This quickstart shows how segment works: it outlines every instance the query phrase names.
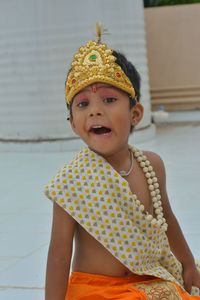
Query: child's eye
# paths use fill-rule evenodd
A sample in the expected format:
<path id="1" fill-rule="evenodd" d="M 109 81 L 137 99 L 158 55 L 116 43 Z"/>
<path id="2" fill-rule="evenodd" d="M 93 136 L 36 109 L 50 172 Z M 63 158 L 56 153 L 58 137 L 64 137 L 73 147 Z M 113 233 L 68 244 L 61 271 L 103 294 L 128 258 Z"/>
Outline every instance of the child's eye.
<path id="1" fill-rule="evenodd" d="M 79 108 L 86 107 L 88 105 L 88 101 L 82 101 L 77 104 L 77 105 Z"/>
<path id="2" fill-rule="evenodd" d="M 106 97 L 104 100 L 105 103 L 111 103 L 116 101 L 118 99 L 114 97 Z"/>

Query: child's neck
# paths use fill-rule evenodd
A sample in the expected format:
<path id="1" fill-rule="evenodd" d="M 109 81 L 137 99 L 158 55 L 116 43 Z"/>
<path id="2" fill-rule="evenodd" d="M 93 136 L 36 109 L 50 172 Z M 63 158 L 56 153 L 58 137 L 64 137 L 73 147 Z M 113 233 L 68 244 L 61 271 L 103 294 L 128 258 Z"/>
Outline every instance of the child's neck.
<path id="1" fill-rule="evenodd" d="M 114 169 L 119 172 L 119 171 L 124 170 L 129 170 L 131 162 L 130 150 L 129 149 L 128 144 L 127 147 L 125 147 L 122 149 L 111 155 L 105 156 L 103 157 L 109 162 L 107 163 L 111 164 Z"/>

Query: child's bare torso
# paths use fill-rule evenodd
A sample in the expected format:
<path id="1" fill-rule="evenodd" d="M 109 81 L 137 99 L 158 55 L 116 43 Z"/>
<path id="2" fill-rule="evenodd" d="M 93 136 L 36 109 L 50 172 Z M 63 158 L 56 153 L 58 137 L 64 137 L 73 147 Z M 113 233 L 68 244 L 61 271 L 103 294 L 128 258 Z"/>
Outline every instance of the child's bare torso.
<path id="1" fill-rule="evenodd" d="M 76 224 L 75 241 L 75 252 L 72 267 L 72 271 L 76 271 L 113 276 L 118 276 L 122 277 L 132 275 L 131 271 L 116 258 L 99 242 L 94 238 L 82 227 L 78 224 Z M 137 195 L 138 199 L 144 204 L 145 210 L 152 214 L 153 214 L 153 207 L 146 179 L 142 170 L 138 165 L 136 161 L 134 161 L 134 169 L 131 175 L 126 178 L 129 183 L 130 188 L 133 193 Z"/>

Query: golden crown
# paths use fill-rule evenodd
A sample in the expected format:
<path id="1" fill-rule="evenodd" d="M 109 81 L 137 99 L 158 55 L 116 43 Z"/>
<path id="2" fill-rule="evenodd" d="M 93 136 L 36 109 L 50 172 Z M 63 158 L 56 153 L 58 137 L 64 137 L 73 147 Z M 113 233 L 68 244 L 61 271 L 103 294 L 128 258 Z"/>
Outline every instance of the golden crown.
<path id="1" fill-rule="evenodd" d="M 67 78 L 66 82 L 65 91 L 65 98 L 67 103 L 70 104 L 73 98 L 79 91 L 92 84 L 98 82 L 109 84 L 118 88 L 126 92 L 133 98 L 135 97 L 135 91 L 133 87 L 131 82 L 120 66 L 116 62 L 116 57 L 112 54 L 114 50 L 108 48 L 106 44 L 100 43 L 101 31 L 100 29 L 97 41 L 89 41 L 86 45 L 79 48 L 72 61 L 70 71 Z"/>

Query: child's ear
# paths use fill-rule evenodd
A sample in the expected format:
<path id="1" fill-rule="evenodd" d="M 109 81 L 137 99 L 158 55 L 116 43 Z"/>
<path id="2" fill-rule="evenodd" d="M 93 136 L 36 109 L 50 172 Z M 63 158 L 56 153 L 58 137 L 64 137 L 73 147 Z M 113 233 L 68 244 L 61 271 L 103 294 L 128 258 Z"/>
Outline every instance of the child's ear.
<path id="1" fill-rule="evenodd" d="M 132 106 L 131 113 L 131 124 L 132 126 L 136 126 L 141 120 L 143 116 L 144 112 L 144 108 L 142 104 L 138 102 L 137 102 L 135 106 L 133 108 Z"/>

